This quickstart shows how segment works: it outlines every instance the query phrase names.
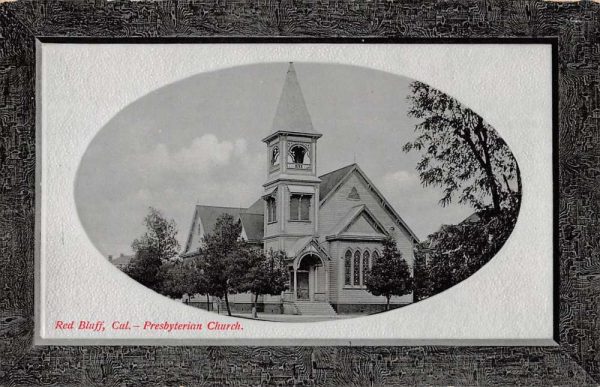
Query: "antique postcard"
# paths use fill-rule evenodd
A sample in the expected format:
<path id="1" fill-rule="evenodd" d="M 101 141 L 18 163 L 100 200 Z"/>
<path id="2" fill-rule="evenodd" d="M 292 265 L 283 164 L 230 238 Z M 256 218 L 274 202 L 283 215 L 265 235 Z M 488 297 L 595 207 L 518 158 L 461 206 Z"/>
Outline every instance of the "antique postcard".
<path id="1" fill-rule="evenodd" d="M 38 235 L 37 342 L 46 344 L 323 345 L 448 343 L 454 345 L 554 344 L 552 62 L 550 44 L 176 44 L 96 44 L 38 43 L 39 132 L 37 225 Z"/>

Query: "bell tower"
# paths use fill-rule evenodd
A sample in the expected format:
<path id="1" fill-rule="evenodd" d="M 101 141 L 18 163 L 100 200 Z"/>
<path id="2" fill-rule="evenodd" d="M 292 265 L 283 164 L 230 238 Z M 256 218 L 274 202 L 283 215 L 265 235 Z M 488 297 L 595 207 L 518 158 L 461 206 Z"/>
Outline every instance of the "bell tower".
<path id="1" fill-rule="evenodd" d="M 298 239 L 308 236 L 317 236 L 318 227 L 319 188 L 320 180 L 317 176 L 317 140 L 322 136 L 314 130 L 304 99 L 293 63 L 290 62 L 270 133 L 263 141 L 267 147 L 267 176 L 265 184 L 263 198 L 265 202 L 264 246 L 266 250 L 288 250 Z"/>

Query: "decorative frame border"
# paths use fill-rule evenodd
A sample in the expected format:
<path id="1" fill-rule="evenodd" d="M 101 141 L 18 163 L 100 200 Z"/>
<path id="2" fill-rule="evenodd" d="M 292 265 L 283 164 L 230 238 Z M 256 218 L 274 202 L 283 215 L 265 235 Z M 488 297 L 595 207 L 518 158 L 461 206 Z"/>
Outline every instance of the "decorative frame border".
<path id="1" fill-rule="evenodd" d="M 600 385 L 600 212 L 600 146 L 600 7 L 590 2 L 567 3 L 519 0 L 508 2 L 500 0 L 458 0 L 413 2 L 392 0 L 373 0 L 365 3 L 351 0 L 178 0 L 146 2 L 24 0 L 0 6 L 0 133 L 8 157 L 0 172 L 0 385 L 15 385 L 234 384 L 412 385 L 416 384 L 491 385 Z M 554 102 L 554 154 L 559 156 L 555 173 L 555 241 L 555 255 L 559 270 L 555 270 L 555 314 L 560 318 L 555 333 L 558 347 L 460 347 L 438 346 L 414 347 L 186 347 L 152 346 L 33 346 L 34 306 L 35 194 L 36 40 L 69 41 L 93 42 L 100 38 L 124 42 L 176 41 L 192 37 L 204 42 L 257 41 L 316 42 L 334 38 L 338 42 L 362 40 L 419 42 L 428 41 L 481 42 L 491 39 L 553 40 L 555 69 Z"/>

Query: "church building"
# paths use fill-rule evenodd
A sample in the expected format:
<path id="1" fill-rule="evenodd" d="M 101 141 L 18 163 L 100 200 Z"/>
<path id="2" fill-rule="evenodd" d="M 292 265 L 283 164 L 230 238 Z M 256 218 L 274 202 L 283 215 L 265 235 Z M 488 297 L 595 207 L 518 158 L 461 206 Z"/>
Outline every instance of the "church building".
<path id="1" fill-rule="evenodd" d="M 261 140 L 265 143 L 266 165 L 263 196 L 248 208 L 220 207 L 197 204 L 183 257 L 189 257 L 197 253 L 204 235 L 212 231 L 219 216 L 226 212 L 242 223 L 242 237 L 268 251 L 284 250 L 288 257 L 289 289 L 280 296 L 261 296 L 259 312 L 330 315 L 345 313 L 369 313 L 385 310 L 386 297 L 370 295 L 365 286 L 365 273 L 382 254 L 382 240 L 387 236 L 393 237 L 405 260 L 412 268 L 414 260 L 413 250 L 418 239 L 396 211 L 357 164 L 351 164 L 322 175 L 318 175 L 318 140 L 322 135 L 313 126 L 297 77 L 293 64 L 290 64 L 270 133 Z M 247 312 L 252 306 L 252 297 L 248 294 L 235 294 L 228 298 L 234 311 Z M 391 308 L 412 303 L 412 294 L 391 298 Z"/>

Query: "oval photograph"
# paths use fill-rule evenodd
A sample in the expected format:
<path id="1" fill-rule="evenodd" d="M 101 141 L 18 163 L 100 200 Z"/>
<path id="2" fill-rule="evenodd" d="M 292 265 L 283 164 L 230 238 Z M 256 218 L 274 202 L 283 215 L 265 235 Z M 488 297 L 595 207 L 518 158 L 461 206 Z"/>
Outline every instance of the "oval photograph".
<path id="1" fill-rule="evenodd" d="M 97 133 L 81 160 L 75 184 L 75 198 L 79 217 L 91 241 L 107 260 L 133 280 L 175 301 L 216 313 L 268 321 L 307 322 L 358 317 L 399 308 L 429 298 L 469 278 L 498 253 L 514 229 L 520 207 L 521 187 L 518 165 L 506 143 L 483 117 L 451 96 L 421 81 L 363 67 L 300 62 L 245 65 L 197 75 L 162 87 L 126 106 Z"/>

